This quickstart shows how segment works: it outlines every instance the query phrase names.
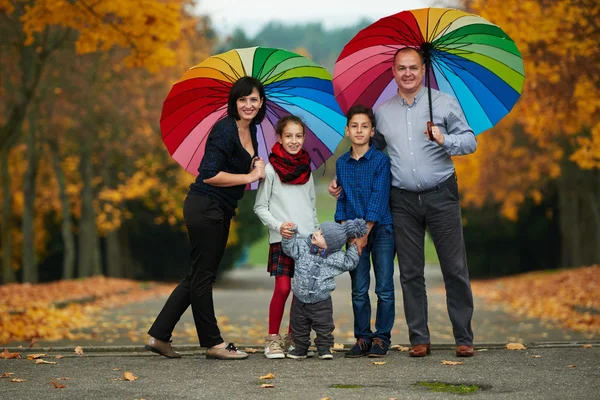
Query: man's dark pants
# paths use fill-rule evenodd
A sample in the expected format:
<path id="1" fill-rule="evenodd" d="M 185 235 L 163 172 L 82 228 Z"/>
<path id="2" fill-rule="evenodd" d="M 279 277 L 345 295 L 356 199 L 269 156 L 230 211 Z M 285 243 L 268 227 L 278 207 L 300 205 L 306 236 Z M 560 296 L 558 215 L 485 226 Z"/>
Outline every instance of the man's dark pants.
<path id="1" fill-rule="evenodd" d="M 428 325 L 427 299 L 424 275 L 424 241 L 426 227 L 429 231 L 438 255 L 445 284 L 448 311 L 457 345 L 473 346 L 473 335 L 471 324 L 473 309 L 473 301 L 468 272 L 457 183 L 454 175 L 434 189 L 418 193 L 411 192 L 393 187 L 391 191 L 390 202 L 394 225 L 396 247 L 400 269 L 400 279 L 402 288 L 404 307 L 411 345 L 430 344 L 430 335 Z"/>

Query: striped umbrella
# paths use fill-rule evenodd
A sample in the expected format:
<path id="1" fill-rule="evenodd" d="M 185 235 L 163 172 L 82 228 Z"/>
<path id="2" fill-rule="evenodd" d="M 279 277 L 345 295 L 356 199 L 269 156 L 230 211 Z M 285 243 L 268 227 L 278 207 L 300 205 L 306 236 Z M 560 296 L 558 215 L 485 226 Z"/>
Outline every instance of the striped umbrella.
<path id="1" fill-rule="evenodd" d="M 317 168 L 331 156 L 344 134 L 345 118 L 333 95 L 333 88 L 329 72 L 306 57 L 285 50 L 259 47 L 232 50 L 209 58 L 189 69 L 173 87 L 164 103 L 160 122 L 163 140 L 172 157 L 190 173 L 197 175 L 208 135 L 215 123 L 226 116 L 228 95 L 231 87 L 235 81 L 244 76 L 253 76 L 263 83 L 267 100 L 266 117 L 257 128 L 257 136 L 259 144 L 259 156 L 266 160 L 276 139 L 275 126 L 281 117 L 292 114 L 300 117 L 306 124 L 306 138 L 304 147 L 311 157 L 313 169 Z"/>
<path id="2" fill-rule="evenodd" d="M 402 12 L 381 19 L 360 31 L 344 48 L 335 65 L 333 81 L 336 99 L 345 113 L 352 105 L 359 104 L 375 107 L 396 94 L 397 86 L 392 73 L 393 56 L 399 48 L 410 47 L 422 52 L 426 63 L 425 84 L 429 89 L 433 88 L 454 96 L 461 105 L 468 123 L 477 135 L 493 126 L 510 111 L 520 96 L 524 81 L 524 68 L 522 58 L 515 44 L 502 29 L 479 16 L 454 9 L 436 8 L 427 8 Z"/>

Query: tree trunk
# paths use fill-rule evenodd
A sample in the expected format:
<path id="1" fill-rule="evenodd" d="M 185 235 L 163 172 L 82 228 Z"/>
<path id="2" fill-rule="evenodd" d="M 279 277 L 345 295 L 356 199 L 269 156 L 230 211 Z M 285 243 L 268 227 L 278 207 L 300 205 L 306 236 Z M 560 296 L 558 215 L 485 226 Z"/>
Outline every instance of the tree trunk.
<path id="1" fill-rule="evenodd" d="M 105 253 L 107 275 L 111 277 L 123 277 L 123 274 L 121 262 L 119 232 L 120 228 L 116 230 L 106 233 L 106 255 Z M 112 154 L 108 153 L 104 162 L 102 171 L 105 187 L 112 189 L 113 187 L 113 178 L 110 174 L 110 165 L 113 165 L 112 160 Z M 108 215 L 109 222 L 112 222 L 112 215 Z M 115 208 L 119 205 L 112 204 Z"/>
<path id="2" fill-rule="evenodd" d="M 23 248 L 22 264 L 23 274 L 22 282 L 37 283 L 39 280 L 39 273 L 36 260 L 35 247 L 34 221 L 36 189 L 36 180 L 38 168 L 38 162 L 36 138 L 37 125 L 35 114 L 30 114 L 30 119 L 29 130 L 27 138 L 27 169 L 23 178 L 23 195 L 24 199 L 22 220 Z"/>
<path id="3" fill-rule="evenodd" d="M 83 185 L 81 196 L 81 214 L 79 236 L 78 269 L 79 273 L 79 277 L 84 277 L 102 274 L 102 267 L 100 257 L 100 248 L 95 217 L 95 212 L 93 204 L 94 199 L 93 178 L 93 172 L 91 144 L 89 138 L 83 138 L 81 146 L 81 156 L 80 165 L 81 177 Z"/>
<path id="4" fill-rule="evenodd" d="M 55 140 L 50 140 L 49 144 L 51 151 L 51 157 L 57 180 L 62 213 L 61 231 L 63 242 L 63 268 L 62 279 L 73 279 L 75 271 L 75 240 L 73 232 L 73 224 L 70 209 L 69 198 L 66 192 L 66 178 L 60 164 L 58 145 Z"/>
<path id="5" fill-rule="evenodd" d="M 1 234 L 2 260 L 2 279 L 3 283 L 16 282 L 16 275 L 12 267 L 12 246 L 11 231 L 12 209 L 12 196 L 10 176 L 8 167 L 9 161 L 9 155 L 10 151 L 8 147 L 6 147 L 1 150 L 0 157 L 2 180 L 2 184 L 3 196 Z"/>
<path id="6" fill-rule="evenodd" d="M 561 267 L 576 267 L 596 264 L 600 263 L 600 214 L 598 200 L 600 196 L 600 171 L 594 170 L 581 170 L 572 161 L 565 161 L 562 167 L 562 174 L 558 181 L 559 204 L 561 239 Z"/>

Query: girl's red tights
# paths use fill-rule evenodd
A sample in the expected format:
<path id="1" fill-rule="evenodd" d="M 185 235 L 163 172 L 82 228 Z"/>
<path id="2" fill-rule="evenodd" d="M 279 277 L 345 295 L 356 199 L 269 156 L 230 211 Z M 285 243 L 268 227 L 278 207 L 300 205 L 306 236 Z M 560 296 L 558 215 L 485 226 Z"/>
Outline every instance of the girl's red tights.
<path id="1" fill-rule="evenodd" d="M 269 309 L 269 334 L 279 334 L 280 327 L 283 316 L 285 305 L 291 290 L 291 278 L 287 276 L 275 276 L 275 286 Z M 288 327 L 288 333 L 291 333 L 291 327 Z"/>

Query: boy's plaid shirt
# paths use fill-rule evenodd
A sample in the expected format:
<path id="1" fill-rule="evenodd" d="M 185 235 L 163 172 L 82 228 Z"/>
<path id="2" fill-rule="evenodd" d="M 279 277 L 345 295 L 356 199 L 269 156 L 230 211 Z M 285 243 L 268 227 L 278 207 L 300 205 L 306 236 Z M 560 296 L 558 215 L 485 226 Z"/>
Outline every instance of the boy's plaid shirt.
<path id="1" fill-rule="evenodd" d="M 336 163 L 336 172 L 338 185 L 342 186 L 342 192 L 337 202 L 334 220 L 338 221 L 359 218 L 382 225 L 387 224 L 393 224 L 389 204 L 391 181 L 390 162 L 388 157 L 372 145 L 368 151 L 358 161 L 352 158 L 349 151 L 339 157 Z"/>

